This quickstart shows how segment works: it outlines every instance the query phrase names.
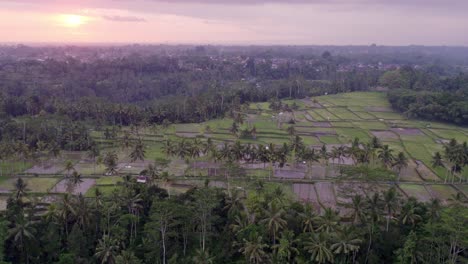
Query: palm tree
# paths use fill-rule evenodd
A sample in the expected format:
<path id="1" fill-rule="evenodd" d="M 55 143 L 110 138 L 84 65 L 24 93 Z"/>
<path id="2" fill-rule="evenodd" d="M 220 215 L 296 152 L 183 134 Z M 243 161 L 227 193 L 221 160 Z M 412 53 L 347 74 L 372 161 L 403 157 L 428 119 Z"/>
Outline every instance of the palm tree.
<path id="1" fill-rule="evenodd" d="M 355 261 L 354 257 L 358 250 L 359 251 L 362 240 L 358 238 L 358 235 L 353 228 L 353 226 L 344 226 L 341 230 L 340 229 L 335 237 L 335 240 L 330 247 L 331 251 L 336 255 L 341 255 L 345 258 L 343 263 L 349 263 L 348 258 L 349 254 L 353 254 L 353 264 Z"/>
<path id="2" fill-rule="evenodd" d="M 22 197 L 26 196 L 27 185 L 22 178 L 18 178 L 15 183 L 15 196 L 16 200 L 21 200 Z"/>
<path id="3" fill-rule="evenodd" d="M 93 143 L 88 151 L 88 157 L 92 159 L 93 160 L 94 170 L 94 174 L 96 174 L 97 156 L 98 158 L 100 154 L 100 150 L 97 144 Z"/>
<path id="4" fill-rule="evenodd" d="M 236 122 L 233 122 L 229 130 L 234 136 L 238 137 L 239 128 Z"/>
<path id="5" fill-rule="evenodd" d="M 115 264 L 116 262 L 116 258 L 119 248 L 117 240 L 112 238 L 107 235 L 105 235 L 100 239 L 99 240 L 96 249 L 95 257 L 99 258 L 101 264 Z"/>
<path id="6" fill-rule="evenodd" d="M 304 249 L 311 254 L 311 261 L 315 263 L 320 263 L 333 262 L 334 256 L 332 251 L 330 248 L 330 239 L 328 234 L 324 232 L 319 232 L 321 233 L 316 233 L 311 235 L 308 241 L 304 243 Z"/>
<path id="7" fill-rule="evenodd" d="M 133 252 L 128 250 L 125 250 L 121 252 L 119 256 L 116 257 L 116 264 L 141 264 L 142 262 L 135 256 Z"/>
<path id="8" fill-rule="evenodd" d="M 400 220 L 403 225 L 411 224 L 412 228 L 413 227 L 417 224 L 416 223 L 422 220 L 422 216 L 418 214 L 419 209 L 417 205 L 417 201 L 413 198 L 410 198 L 403 206 L 401 209 L 400 216 Z"/>
<path id="9" fill-rule="evenodd" d="M 294 238 L 294 233 L 291 231 L 285 231 L 281 233 L 281 237 L 278 244 L 272 246 L 272 248 L 275 253 L 276 257 L 279 261 L 283 261 L 283 263 L 291 263 L 292 259 L 293 259 L 293 255 L 299 255 L 299 251 L 296 246 L 298 244 L 299 240 Z"/>
<path id="10" fill-rule="evenodd" d="M 116 152 L 112 151 L 106 153 L 104 159 L 104 163 L 106 166 L 106 174 L 110 175 L 114 175 L 117 171 L 117 165 L 118 157 Z"/>
<path id="11" fill-rule="evenodd" d="M 354 196 L 353 195 L 351 205 L 349 206 L 352 210 L 351 217 L 353 220 L 353 224 L 360 224 L 364 222 L 366 218 L 366 210 L 367 204 L 361 195 L 358 194 Z"/>
<path id="12" fill-rule="evenodd" d="M 432 156 L 432 160 L 431 164 L 433 168 L 437 168 L 440 167 L 445 168 L 445 167 L 442 156 L 440 153 L 441 152 L 437 152 Z M 445 182 L 447 182 L 447 174 L 446 172 Z"/>
<path id="13" fill-rule="evenodd" d="M 387 233 L 389 230 L 389 226 L 390 220 L 394 218 L 394 214 L 397 210 L 399 201 L 398 200 L 397 192 L 395 187 L 392 187 L 383 193 L 383 203 L 386 213 L 386 229 Z"/>
<path id="14" fill-rule="evenodd" d="M 317 225 L 317 231 L 323 232 L 330 233 L 334 232 L 337 228 L 340 222 L 340 217 L 336 211 L 335 211 L 331 208 L 325 208 L 323 215 L 316 217 L 315 223 L 316 221 Z"/>
<path id="15" fill-rule="evenodd" d="M 258 222 L 262 224 L 266 225 L 272 239 L 273 244 L 277 243 L 276 242 L 277 233 L 283 230 L 287 227 L 287 222 L 284 218 L 285 212 L 281 207 L 277 206 L 275 202 L 273 202 L 269 204 L 268 208 L 269 209 L 264 211 L 266 217 Z"/>
<path id="16" fill-rule="evenodd" d="M 378 157 L 383 164 L 388 168 L 390 167 L 394 158 L 392 153 L 393 151 L 388 145 L 384 145 L 378 152 Z"/>
<path id="17" fill-rule="evenodd" d="M 299 215 L 301 219 L 302 228 L 302 232 L 306 233 L 308 232 L 312 233 L 314 230 L 314 224 L 317 216 L 314 209 L 311 204 L 308 204 L 308 203 L 303 205 L 303 212 L 299 214 Z"/>
<path id="18" fill-rule="evenodd" d="M 289 126 L 287 129 L 287 131 L 288 135 L 292 138 L 296 135 L 296 131 L 294 126 Z"/>
<path id="19" fill-rule="evenodd" d="M 144 161 L 146 154 L 145 147 L 143 144 L 142 140 L 140 139 L 135 145 L 133 150 L 130 155 L 131 161 L 134 162 L 137 160 L 139 160 Z"/>
<path id="20" fill-rule="evenodd" d="M 406 167 L 408 166 L 408 159 L 403 152 L 399 152 L 392 165 L 393 166 L 397 168 L 398 174 L 398 183 L 400 180 L 401 174 L 401 170 Z"/>
<path id="21" fill-rule="evenodd" d="M 195 264 L 213 264 L 214 262 L 214 257 L 211 256 L 208 250 L 197 249 L 195 255 L 192 259 Z"/>
<path id="22" fill-rule="evenodd" d="M 176 150 L 176 146 L 172 140 L 168 139 L 164 141 L 164 145 L 162 147 L 163 151 L 166 155 L 167 156 L 172 156 L 176 155 L 177 151 Z"/>
<path id="23" fill-rule="evenodd" d="M 249 240 L 243 239 L 243 244 L 239 251 L 240 253 L 244 254 L 245 257 L 247 262 L 252 264 L 267 263 L 268 257 L 268 253 L 265 251 L 269 248 L 267 244 L 263 242 L 263 238 L 260 236 L 253 237 L 253 234 L 252 236 Z"/>
<path id="24" fill-rule="evenodd" d="M 319 162 L 320 156 L 316 153 L 315 149 L 304 148 L 300 155 L 300 157 L 306 162 L 307 166 L 307 176 L 308 174 L 311 178 L 311 169 L 314 162 Z"/>
<path id="25" fill-rule="evenodd" d="M 70 190 L 68 190 L 69 192 L 77 186 L 78 186 L 83 182 L 82 177 L 82 175 L 75 171 L 74 171 L 68 181 L 69 186 Z"/>
<path id="26" fill-rule="evenodd" d="M 65 165 L 65 169 L 67 172 L 67 177 L 69 177 L 72 170 L 75 170 L 74 165 L 72 161 L 68 160 L 69 161 L 66 161 Z"/>
<path id="27" fill-rule="evenodd" d="M 125 130 L 123 137 L 121 139 L 121 145 L 124 150 L 128 150 L 132 144 L 132 140 L 130 132 L 126 131 Z"/>
<path id="28" fill-rule="evenodd" d="M 24 263 L 29 263 L 29 252 L 26 247 L 28 242 L 35 240 L 34 234 L 35 230 L 33 226 L 33 222 L 26 220 L 22 215 L 18 215 L 15 224 L 12 228 L 8 230 L 8 238 L 12 238 L 14 246 L 21 252 L 21 256 Z"/>

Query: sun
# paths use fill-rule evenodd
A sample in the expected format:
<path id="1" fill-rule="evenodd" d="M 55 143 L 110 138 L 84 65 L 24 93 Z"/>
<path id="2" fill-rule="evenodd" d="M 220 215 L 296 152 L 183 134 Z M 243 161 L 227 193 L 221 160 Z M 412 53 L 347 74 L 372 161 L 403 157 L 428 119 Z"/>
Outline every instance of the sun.
<path id="1" fill-rule="evenodd" d="M 70 14 L 60 15 L 60 19 L 65 26 L 70 27 L 78 27 L 82 25 L 87 21 L 86 17 L 78 15 Z"/>

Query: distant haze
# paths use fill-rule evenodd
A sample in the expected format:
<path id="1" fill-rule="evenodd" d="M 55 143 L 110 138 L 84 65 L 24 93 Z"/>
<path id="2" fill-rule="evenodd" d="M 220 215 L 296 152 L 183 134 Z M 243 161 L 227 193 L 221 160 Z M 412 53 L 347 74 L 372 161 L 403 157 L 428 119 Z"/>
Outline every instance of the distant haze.
<path id="1" fill-rule="evenodd" d="M 173 43 L 267 45 L 272 44 L 289 45 L 327 44 L 336 45 L 366 45 L 374 43 L 388 45 L 437 45 L 468 46 L 468 0 L 291 0 L 287 1 L 273 0 L 241 0 L 237 1 L 219 0 L 67 0 L 60 1 L 48 0 L 0 0 L 0 40 L 4 42 L 68 43 Z"/>

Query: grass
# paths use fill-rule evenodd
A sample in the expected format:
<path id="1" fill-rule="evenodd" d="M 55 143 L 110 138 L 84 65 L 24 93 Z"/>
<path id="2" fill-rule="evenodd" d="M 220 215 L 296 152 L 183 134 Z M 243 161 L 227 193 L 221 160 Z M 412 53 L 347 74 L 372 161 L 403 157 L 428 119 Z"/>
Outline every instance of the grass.
<path id="1" fill-rule="evenodd" d="M 31 192 L 40 193 L 45 193 L 47 192 L 55 186 L 59 180 L 59 178 L 29 178 L 24 180 L 28 186 L 28 188 Z"/>
<path id="2" fill-rule="evenodd" d="M 123 188 L 120 186 L 93 186 L 86 192 L 85 197 L 92 198 L 94 198 L 96 189 L 98 189 L 102 192 L 103 196 L 107 196 L 108 197 L 116 190 L 120 190 Z"/>
<path id="3" fill-rule="evenodd" d="M 341 119 L 346 120 L 359 120 L 360 118 L 356 115 L 350 111 L 346 108 L 342 107 L 337 107 L 333 108 L 329 108 L 326 110 L 328 110 L 334 114 L 336 116 Z"/>
<path id="4" fill-rule="evenodd" d="M 0 162 L 0 167 L 1 175 L 5 174 L 8 175 L 13 175 L 19 173 L 21 173 L 28 169 L 32 167 L 34 165 L 30 162 L 26 161 L 27 162 L 17 161 L 4 161 Z"/>
<path id="5" fill-rule="evenodd" d="M 100 177 L 100 178 L 96 180 L 96 185 L 114 185 L 118 183 L 123 181 L 124 180 L 120 177 L 116 176 L 107 176 L 105 177 Z"/>
<path id="6" fill-rule="evenodd" d="M 385 130 L 388 128 L 386 123 L 378 121 L 354 121 L 352 122 L 354 126 L 354 127 L 369 130 Z"/>

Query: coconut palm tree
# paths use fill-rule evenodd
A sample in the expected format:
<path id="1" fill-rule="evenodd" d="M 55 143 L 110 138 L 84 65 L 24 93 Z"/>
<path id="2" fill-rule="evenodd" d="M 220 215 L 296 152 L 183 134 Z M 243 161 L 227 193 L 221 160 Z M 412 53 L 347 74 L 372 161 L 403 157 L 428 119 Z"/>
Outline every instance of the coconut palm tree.
<path id="1" fill-rule="evenodd" d="M 111 152 L 107 152 L 104 157 L 104 163 L 106 167 L 106 174 L 109 175 L 115 175 L 113 174 L 117 173 L 117 167 L 118 157 L 116 152 L 114 151 L 109 151 Z"/>
<path id="2" fill-rule="evenodd" d="M 118 241 L 115 239 L 107 235 L 105 235 L 100 239 L 99 240 L 96 249 L 95 257 L 99 259 L 101 264 L 115 264 L 116 262 L 116 258 L 119 248 Z"/>
<path id="3" fill-rule="evenodd" d="M 26 196 L 27 186 L 27 185 L 22 178 L 18 178 L 15 183 L 14 188 L 14 196 L 17 201 L 21 200 L 22 198 Z"/>
<path id="4" fill-rule="evenodd" d="M 176 146 L 173 141 L 172 141 L 169 139 L 166 140 L 165 140 L 163 145 L 162 148 L 163 152 L 167 155 L 165 156 L 172 156 L 176 155 L 177 151 L 176 150 Z"/>
<path id="5" fill-rule="evenodd" d="M 233 122 L 229 130 L 235 137 L 238 137 L 239 129 L 238 124 L 235 122 Z"/>
<path id="6" fill-rule="evenodd" d="M 264 213 L 265 217 L 261 220 L 259 222 L 260 224 L 264 224 L 267 228 L 270 234 L 273 244 L 276 244 L 277 233 L 283 230 L 287 227 L 287 222 L 284 218 L 285 214 L 285 211 L 274 202 L 273 202 L 269 204 L 268 209 L 264 211 Z"/>
<path id="7" fill-rule="evenodd" d="M 134 147 L 134 148 L 130 155 L 131 161 L 134 162 L 138 160 L 144 161 L 146 154 L 145 146 L 143 144 L 142 139 L 138 140 Z"/>
<path id="8" fill-rule="evenodd" d="M 332 232 L 336 231 L 337 228 L 341 220 L 341 219 L 337 212 L 335 211 L 331 208 L 325 208 L 324 211 L 323 215 L 316 217 L 317 228 L 316 230 L 320 232 L 332 233 Z"/>
<path id="9" fill-rule="evenodd" d="M 208 250 L 197 249 L 192 259 L 195 264 L 213 264 L 215 259 L 213 256 L 211 256 Z"/>
<path id="10" fill-rule="evenodd" d="M 355 254 L 359 251 L 362 240 L 360 239 L 353 226 L 345 226 L 341 229 L 340 229 L 334 237 L 334 241 L 331 245 L 330 248 L 333 254 L 341 256 L 345 259 L 343 263 L 350 263 L 349 258 L 348 260 L 350 254 L 353 254 L 353 264 L 355 261 Z"/>
<path id="11" fill-rule="evenodd" d="M 75 171 L 71 174 L 71 176 L 68 180 L 68 184 L 69 188 L 68 192 L 71 192 L 75 187 L 80 185 L 83 181 L 82 179 L 82 175 Z"/>
<path id="12" fill-rule="evenodd" d="M 413 228 L 416 224 L 416 223 L 422 220 L 422 216 L 419 214 L 420 208 L 418 208 L 417 201 L 413 198 L 411 197 L 402 207 L 400 213 L 400 222 L 404 225 L 410 224 Z"/>
<path id="13" fill-rule="evenodd" d="M 307 168 L 307 175 L 311 176 L 311 170 L 313 163 L 318 162 L 319 162 L 320 158 L 320 155 L 313 149 L 305 148 L 300 154 L 300 158 L 304 161 L 306 162 Z"/>
<path id="14" fill-rule="evenodd" d="M 308 232 L 312 233 L 314 230 L 315 221 L 317 216 L 314 208 L 313 208 L 311 204 L 307 203 L 303 205 L 303 212 L 299 214 L 301 221 L 302 228 L 302 232 L 306 233 Z"/>
<path id="15" fill-rule="evenodd" d="M 14 246 L 19 251 L 21 255 L 22 263 L 29 263 L 30 259 L 29 255 L 29 251 L 27 248 L 28 243 L 35 240 L 34 233 L 35 233 L 35 229 L 32 222 L 27 220 L 24 216 L 18 215 L 15 222 L 13 227 L 8 230 L 8 238 L 11 238 Z"/>
<path id="16" fill-rule="evenodd" d="M 142 263 L 141 260 L 136 257 L 132 251 L 127 250 L 123 250 L 116 258 L 116 264 L 140 264 Z"/>
<path id="17" fill-rule="evenodd" d="M 377 156 L 382 163 L 388 168 L 390 167 L 394 159 L 393 152 L 393 151 L 388 145 L 384 145 L 383 147 L 378 150 L 378 156 Z"/>
<path id="18" fill-rule="evenodd" d="M 291 125 L 291 126 L 288 127 L 287 130 L 288 135 L 292 138 L 296 135 L 296 131 L 295 127 Z"/>
<path id="19" fill-rule="evenodd" d="M 71 172 L 71 171 L 75 170 L 73 162 L 71 160 L 67 160 L 65 164 L 65 169 L 67 172 L 67 177 L 69 177 Z"/>
<path id="20" fill-rule="evenodd" d="M 283 231 L 281 234 L 281 238 L 279 239 L 279 243 L 272 246 L 272 248 L 276 257 L 277 261 L 281 261 L 281 263 L 291 263 L 294 255 L 299 255 L 300 253 L 297 247 L 298 242 L 299 244 L 299 239 L 295 239 L 294 234 L 292 231 Z"/>
<path id="21" fill-rule="evenodd" d="M 392 166 L 397 168 L 398 176 L 398 182 L 400 181 L 401 173 L 401 171 L 402 169 L 407 167 L 408 165 L 408 159 L 404 153 L 403 152 L 399 152 L 392 165 Z"/>
<path id="22" fill-rule="evenodd" d="M 330 248 L 330 234 L 323 232 L 312 234 L 309 238 L 309 240 L 304 243 L 304 249 L 311 254 L 311 261 L 314 263 L 322 263 L 333 262 L 334 256 L 332 251 Z"/>
<path id="23" fill-rule="evenodd" d="M 351 203 L 348 207 L 352 210 L 351 217 L 353 220 L 353 224 L 358 225 L 356 224 L 361 224 L 365 221 L 366 217 L 366 210 L 367 204 L 364 198 L 359 194 L 358 194 L 354 196 L 353 195 Z"/>
<path id="24" fill-rule="evenodd" d="M 94 170 L 94 174 L 96 174 L 96 172 L 97 158 L 98 158 L 100 154 L 100 150 L 98 145 L 94 143 L 94 144 L 91 145 L 90 149 L 89 149 L 87 154 L 89 158 L 91 158 L 93 160 Z"/>
<path id="25" fill-rule="evenodd" d="M 243 254 L 245 257 L 247 262 L 253 264 L 268 263 L 268 259 L 269 259 L 267 251 L 268 247 L 268 245 L 267 244 L 263 242 L 263 238 L 260 236 L 255 236 L 253 234 L 249 240 L 243 239 L 242 247 L 238 251 Z"/>
<path id="26" fill-rule="evenodd" d="M 397 210 L 399 206 L 399 204 L 398 195 L 395 187 L 392 187 L 383 193 L 383 201 L 384 209 L 386 214 L 385 219 L 386 217 L 386 230 L 388 233 L 389 229 L 390 220 L 394 219 L 394 215 Z"/>

